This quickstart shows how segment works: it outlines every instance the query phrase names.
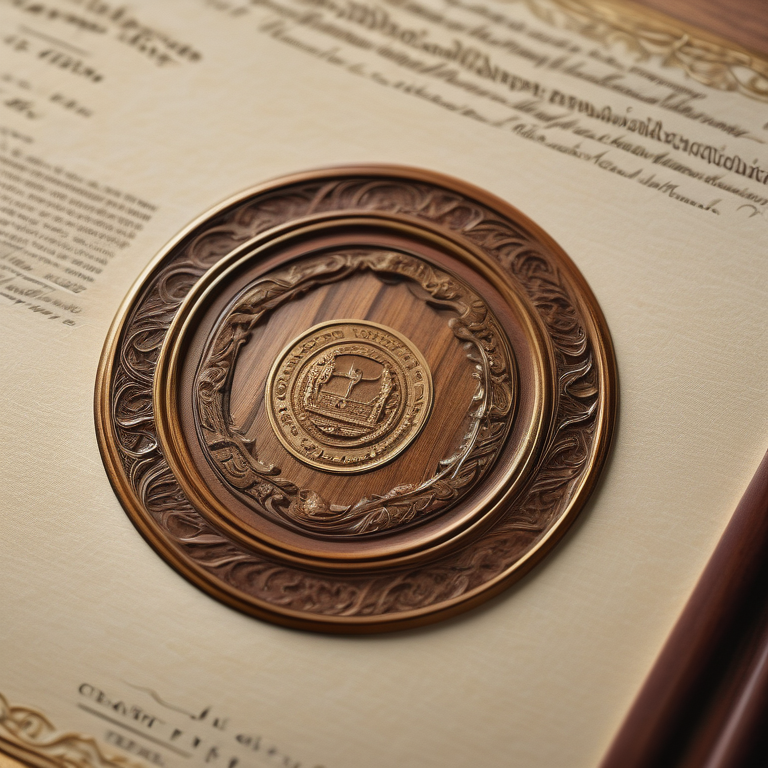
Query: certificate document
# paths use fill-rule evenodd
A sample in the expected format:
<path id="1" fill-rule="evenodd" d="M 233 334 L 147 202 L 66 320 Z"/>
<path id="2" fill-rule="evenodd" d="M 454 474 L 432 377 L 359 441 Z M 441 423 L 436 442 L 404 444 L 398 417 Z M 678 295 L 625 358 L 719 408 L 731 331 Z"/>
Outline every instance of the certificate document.
<path id="1" fill-rule="evenodd" d="M 768 322 L 768 61 L 630 5 L 604 0 L 162 0 L 3 0 L 0 4 L 0 353 L 3 365 L 0 515 L 0 750 L 40 766 L 184 766 L 304 768 L 519 766 L 595 766 L 604 754 L 768 445 L 766 326 Z M 93 396 L 101 349 L 122 300 L 156 253 L 184 227 L 222 201 L 269 179 L 320 167 L 373 163 L 417 167 L 463 179 L 519 208 L 562 247 L 589 282 L 611 330 L 619 374 L 620 405 L 613 446 L 599 484 L 568 535 L 525 578 L 480 608 L 427 628 L 361 638 L 289 630 L 242 614 L 195 588 L 157 556 L 124 513 L 104 470 L 94 429 Z"/>

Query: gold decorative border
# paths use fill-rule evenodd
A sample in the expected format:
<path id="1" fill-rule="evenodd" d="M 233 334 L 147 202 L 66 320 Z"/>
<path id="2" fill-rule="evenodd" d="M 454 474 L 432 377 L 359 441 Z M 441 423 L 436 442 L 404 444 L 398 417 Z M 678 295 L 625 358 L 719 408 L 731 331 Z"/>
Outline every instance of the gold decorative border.
<path id="1" fill-rule="evenodd" d="M 93 737 L 71 732 L 60 732 L 40 711 L 24 706 L 11 706 L 5 697 L 0 693 L 0 750 L 16 759 L 40 768 L 144 768 L 143 764 L 135 762 L 121 756 L 106 755 Z"/>
<path id="2" fill-rule="evenodd" d="M 681 69 L 696 82 L 716 90 L 736 92 L 759 101 L 768 102 L 768 59 L 716 35 L 647 8 L 618 0 L 503 0 L 510 3 L 523 2 L 533 14 L 550 26 L 576 32 L 589 39 L 607 46 L 622 44 L 641 61 L 653 59 L 665 67 Z"/>

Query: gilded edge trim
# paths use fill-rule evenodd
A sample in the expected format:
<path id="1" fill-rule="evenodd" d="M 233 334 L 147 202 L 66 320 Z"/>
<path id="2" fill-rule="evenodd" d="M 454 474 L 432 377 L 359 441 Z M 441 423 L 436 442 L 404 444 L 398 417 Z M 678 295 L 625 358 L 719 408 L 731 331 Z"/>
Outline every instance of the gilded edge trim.
<path id="1" fill-rule="evenodd" d="M 663 67 L 681 69 L 694 81 L 715 90 L 736 92 L 755 100 L 768 103 L 768 57 L 751 51 L 716 34 L 672 18 L 661 12 L 624 0 L 500 0 L 506 4 L 523 3 L 538 18 L 550 26 L 575 32 L 595 42 L 610 46 L 623 43 L 628 52 L 636 55 L 638 61 L 654 60 Z"/>
<path id="2" fill-rule="evenodd" d="M 60 732 L 41 711 L 23 706 L 12 706 L 0 693 L 0 750 L 15 759 L 38 768 L 129 768 L 144 768 L 144 763 L 134 762 L 121 756 L 108 755 L 104 753 L 94 737 L 71 732 Z"/>

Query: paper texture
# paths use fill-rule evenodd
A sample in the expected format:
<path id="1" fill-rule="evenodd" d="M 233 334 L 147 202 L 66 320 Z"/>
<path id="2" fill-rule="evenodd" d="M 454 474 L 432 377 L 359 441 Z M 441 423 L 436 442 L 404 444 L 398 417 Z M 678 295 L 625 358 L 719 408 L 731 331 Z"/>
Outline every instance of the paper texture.
<path id="1" fill-rule="evenodd" d="M 93 736 L 104 753 L 146 765 L 313 767 L 594 766 L 609 744 L 755 468 L 768 442 L 765 329 L 768 324 L 768 163 L 765 82 L 746 60 L 702 70 L 694 40 L 686 49 L 610 20 L 588 25 L 591 3 L 406 0 L 169 0 L 121 5 L 93 0 L 15 0 L 0 3 L 0 348 L 3 366 L 0 561 L 0 692 L 11 706 L 31 707 L 47 715 L 57 730 Z M 101 346 L 122 298 L 153 255 L 188 222 L 222 199 L 263 180 L 308 168 L 358 162 L 387 162 L 429 168 L 477 184 L 518 207 L 557 240 L 586 276 L 606 316 L 616 348 L 620 380 L 620 413 L 614 447 L 599 488 L 571 532 L 527 578 L 481 609 L 427 629 L 377 637 L 332 637 L 285 630 L 239 614 L 197 591 L 161 560 L 137 533 L 116 500 L 101 464 L 93 428 L 92 397 Z"/>

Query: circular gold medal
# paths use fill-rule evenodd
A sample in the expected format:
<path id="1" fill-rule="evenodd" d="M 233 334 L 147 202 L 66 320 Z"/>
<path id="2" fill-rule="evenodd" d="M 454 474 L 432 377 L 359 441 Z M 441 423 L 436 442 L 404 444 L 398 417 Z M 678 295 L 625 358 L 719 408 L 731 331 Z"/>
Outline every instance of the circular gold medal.
<path id="1" fill-rule="evenodd" d="M 275 361 L 267 381 L 265 401 L 270 421 L 275 433 L 287 450 L 308 465 L 331 472 L 358 472 L 378 466 L 394 458 L 416 437 L 428 417 L 432 400 L 432 384 L 428 364 L 417 348 L 400 333 L 384 326 L 364 321 L 339 320 L 327 322 L 311 328 L 291 343 Z"/>

